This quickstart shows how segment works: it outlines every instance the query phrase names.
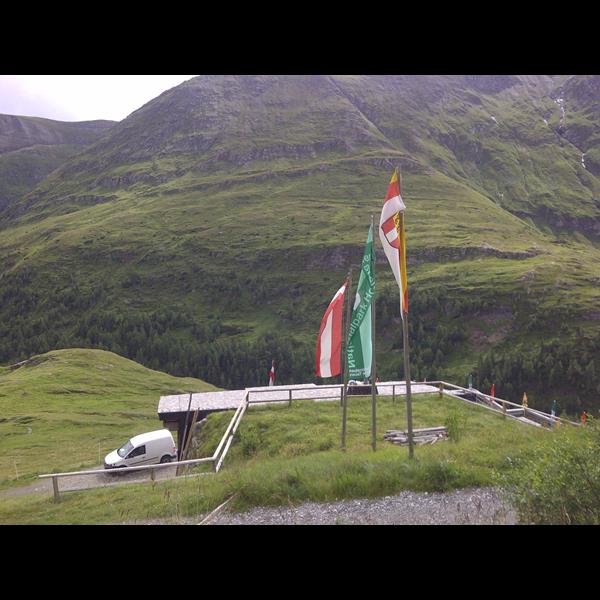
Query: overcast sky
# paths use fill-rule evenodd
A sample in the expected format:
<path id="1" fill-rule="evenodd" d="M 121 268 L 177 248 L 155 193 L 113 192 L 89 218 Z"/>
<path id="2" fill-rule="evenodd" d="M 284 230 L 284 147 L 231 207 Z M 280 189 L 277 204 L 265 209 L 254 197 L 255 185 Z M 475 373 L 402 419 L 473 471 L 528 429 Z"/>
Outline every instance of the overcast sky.
<path id="1" fill-rule="evenodd" d="M 64 121 L 80 121 L 102 119 L 118 121 L 122 120 L 134 111 L 163 92 L 193 77 L 193 75 L 0 75 L 0 114 L 41 117 Z"/>

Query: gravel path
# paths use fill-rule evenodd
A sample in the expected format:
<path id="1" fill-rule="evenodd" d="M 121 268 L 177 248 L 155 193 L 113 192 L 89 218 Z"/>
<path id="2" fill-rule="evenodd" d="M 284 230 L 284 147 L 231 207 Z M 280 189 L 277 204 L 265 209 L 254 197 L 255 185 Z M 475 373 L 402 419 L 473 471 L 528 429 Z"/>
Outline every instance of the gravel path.
<path id="1" fill-rule="evenodd" d="M 70 476 L 59 479 L 59 491 L 72 491 L 125 484 L 130 483 L 151 482 L 150 470 L 127 472 L 120 472 L 115 470 L 106 473 Z M 0 491 L 0 497 L 7 497 L 22 496 L 32 494 L 53 494 L 53 487 L 51 478 L 39 480 L 28 486 L 7 489 Z M 155 481 L 174 478 L 177 466 L 155 469 Z M 87 470 L 103 469 L 102 465 L 91 467 Z"/>
<path id="2" fill-rule="evenodd" d="M 245 525 L 270 524 L 331 525 L 335 524 L 378 525 L 505 524 L 516 524 L 517 518 L 513 510 L 505 504 L 497 491 L 492 488 L 478 488 L 474 489 L 458 490 L 448 493 L 428 493 L 404 492 L 397 495 L 374 499 L 348 500 L 325 504 L 307 503 L 297 507 L 283 508 L 256 508 L 246 513 L 228 513 L 217 515 L 211 524 L 241 524 Z"/>
<path id="3" fill-rule="evenodd" d="M 296 507 L 284 507 L 274 508 L 258 507 L 244 513 L 229 513 L 226 508 L 208 521 L 210 525 L 413 525 L 508 525 L 517 524 L 517 516 L 513 509 L 504 502 L 496 488 L 472 488 L 443 493 L 429 493 L 403 492 L 397 495 L 374 499 L 346 500 L 324 504 L 309 502 Z M 199 515 L 195 517 L 182 517 L 178 519 L 160 519 L 142 522 L 138 521 L 130 524 L 199 524 L 206 515 Z"/>

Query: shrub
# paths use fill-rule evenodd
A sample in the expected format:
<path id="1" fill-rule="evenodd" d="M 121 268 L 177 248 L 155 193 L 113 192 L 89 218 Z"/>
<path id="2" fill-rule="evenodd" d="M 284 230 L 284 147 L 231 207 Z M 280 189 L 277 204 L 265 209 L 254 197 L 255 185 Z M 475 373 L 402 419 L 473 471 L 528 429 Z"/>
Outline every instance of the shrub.
<path id="1" fill-rule="evenodd" d="M 459 476 L 459 473 L 455 466 L 446 461 L 442 461 L 424 465 L 422 477 L 426 483 L 426 486 L 430 491 L 439 492 L 447 491 L 452 488 Z"/>
<path id="2" fill-rule="evenodd" d="M 240 437 L 240 441 L 243 455 L 247 457 L 253 456 L 258 450 L 262 446 L 262 441 L 260 433 L 253 429 L 251 429 L 243 433 Z"/>
<path id="3" fill-rule="evenodd" d="M 331 438 L 329 438 L 319 443 L 318 448 L 319 451 L 326 451 L 332 449 L 335 445 L 335 441 Z"/>
<path id="4" fill-rule="evenodd" d="M 561 430 L 552 433 L 550 438 L 525 456 L 518 457 L 513 462 L 515 468 L 502 475 L 496 475 L 497 482 L 506 489 L 515 508 L 524 522 L 535 524 L 600 524 L 600 429 L 597 424 L 588 422 L 587 427 L 574 430 Z"/>
<path id="5" fill-rule="evenodd" d="M 449 437 L 451 441 L 458 442 L 461 438 L 466 427 L 467 421 L 466 415 L 461 416 L 455 408 L 452 408 L 447 415 L 444 424 L 447 428 Z"/>

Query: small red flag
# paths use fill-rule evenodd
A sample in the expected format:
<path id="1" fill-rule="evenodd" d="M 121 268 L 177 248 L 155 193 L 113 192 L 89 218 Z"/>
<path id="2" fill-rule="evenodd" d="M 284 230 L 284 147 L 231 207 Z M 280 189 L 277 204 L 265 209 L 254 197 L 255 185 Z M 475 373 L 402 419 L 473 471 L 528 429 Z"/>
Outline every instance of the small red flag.
<path id="1" fill-rule="evenodd" d="M 276 361 L 272 360 L 272 366 L 269 372 L 269 386 L 274 386 L 275 378 L 275 362 Z"/>

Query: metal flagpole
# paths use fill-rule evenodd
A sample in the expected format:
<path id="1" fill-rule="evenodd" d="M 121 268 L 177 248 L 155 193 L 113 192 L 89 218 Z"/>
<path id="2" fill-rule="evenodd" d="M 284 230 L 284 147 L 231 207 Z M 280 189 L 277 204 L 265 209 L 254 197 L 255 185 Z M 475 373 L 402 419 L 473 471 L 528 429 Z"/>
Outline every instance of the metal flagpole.
<path id="1" fill-rule="evenodd" d="M 409 458 L 414 458 L 414 453 L 413 426 L 412 411 L 411 381 L 410 372 L 409 350 L 408 329 L 408 312 L 403 312 L 402 297 L 400 295 L 400 311 L 402 320 L 403 334 L 404 360 L 404 366 L 406 385 L 407 411 L 408 438 L 409 446 Z M 397 168 L 396 169 L 399 184 L 399 188 L 402 192 L 401 176 Z M 405 244 L 405 240 L 402 240 L 402 244 Z M 400 294 L 404 293 L 403 288 Z"/>
<path id="2" fill-rule="evenodd" d="M 347 408 L 347 391 L 349 374 L 347 353 L 349 332 L 351 313 L 351 295 L 352 269 L 351 267 L 348 274 L 348 284 L 346 292 L 347 300 L 345 335 L 344 360 L 344 383 L 342 399 L 342 424 L 341 447 L 345 452 L 346 446 L 346 430 Z"/>
<path id="3" fill-rule="evenodd" d="M 371 350 L 372 354 L 371 376 L 372 398 L 372 445 L 373 451 L 376 451 L 376 369 L 375 346 L 375 338 L 376 310 L 375 293 L 373 296 L 371 303 L 371 340 L 372 346 Z M 372 251 L 374 259 L 371 266 L 372 270 L 372 277 L 374 280 L 375 274 L 375 246 L 374 223 L 374 216 L 372 213 L 371 220 L 371 230 L 373 233 L 373 244 Z"/>
<path id="4" fill-rule="evenodd" d="M 347 364 L 345 360 L 344 361 L 341 374 L 340 375 L 340 385 L 342 386 L 342 390 L 340 394 L 340 406 L 343 407 L 344 405 L 344 386 L 346 379 L 346 370 Z M 344 302 L 348 302 L 348 296 L 350 292 L 350 274 L 352 270 L 351 268 L 346 277 L 346 290 L 344 293 Z M 348 341 L 342 337 L 342 344 L 341 351 L 344 357 L 346 355 L 346 345 Z M 341 327 L 347 332 L 347 324 L 345 324 Z M 345 336 L 348 337 L 348 332 Z"/>
<path id="5" fill-rule="evenodd" d="M 340 407 L 343 407 L 344 395 L 344 387 L 346 379 L 347 362 L 344 361 L 342 370 L 340 374 L 340 384 L 342 387 L 340 398 Z M 347 316 L 344 323 L 343 321 L 342 329 L 346 332 L 346 339 L 342 335 L 342 339 L 341 350 L 342 356 L 346 356 L 347 337 L 348 333 L 347 322 Z M 351 268 L 346 275 L 346 288 L 344 301 L 347 302 L 350 290 L 351 272 Z"/>
<path id="6" fill-rule="evenodd" d="M 408 433 L 409 449 L 409 459 L 414 457 L 413 429 L 412 408 L 411 385 L 410 371 L 409 354 L 408 329 L 408 315 L 405 311 L 403 321 L 403 332 L 404 354 L 404 365 L 406 384 L 407 410 Z M 400 308 L 402 309 L 402 304 Z"/>

